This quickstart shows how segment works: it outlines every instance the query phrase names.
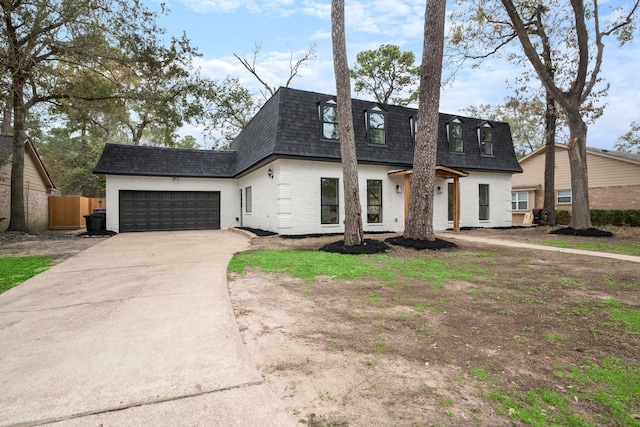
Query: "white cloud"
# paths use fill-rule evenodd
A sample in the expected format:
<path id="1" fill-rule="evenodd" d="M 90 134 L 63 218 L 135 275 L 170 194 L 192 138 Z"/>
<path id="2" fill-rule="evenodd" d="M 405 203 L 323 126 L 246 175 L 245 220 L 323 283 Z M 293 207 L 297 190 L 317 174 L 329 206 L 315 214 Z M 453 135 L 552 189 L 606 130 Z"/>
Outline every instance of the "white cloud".
<path id="1" fill-rule="evenodd" d="M 295 0 L 179 0 L 192 10 L 198 13 L 226 13 L 233 12 L 244 9 L 252 13 L 262 13 L 266 11 L 274 11 L 283 16 L 288 16 L 296 13 L 295 4 Z"/>
<path id="2" fill-rule="evenodd" d="M 198 13 L 223 12 L 232 12 L 243 7 L 252 8 L 252 0 L 180 0 L 188 7 Z"/>

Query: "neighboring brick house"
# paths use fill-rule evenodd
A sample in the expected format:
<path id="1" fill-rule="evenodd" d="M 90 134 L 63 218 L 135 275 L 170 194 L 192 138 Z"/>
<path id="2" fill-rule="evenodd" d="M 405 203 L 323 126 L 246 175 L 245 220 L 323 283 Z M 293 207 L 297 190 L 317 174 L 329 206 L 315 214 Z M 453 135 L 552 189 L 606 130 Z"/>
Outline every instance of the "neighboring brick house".
<path id="1" fill-rule="evenodd" d="M 49 211 L 48 198 L 56 190 L 47 171 L 30 140 L 28 138 L 25 142 L 24 191 L 24 197 L 26 218 L 29 229 L 35 231 L 49 229 Z M 11 210 L 10 206 L 11 194 L 11 163 L 10 156 L 13 150 L 13 136 L 5 135 L 0 135 L 0 144 L 1 158 L 8 156 L 8 161 L 0 170 L 0 219 L 0 232 L 5 231 L 9 225 Z"/>
<path id="2" fill-rule="evenodd" d="M 612 151 L 593 148 L 587 148 L 587 158 L 590 208 L 597 209 L 640 209 L 640 154 Z M 522 223 L 526 213 L 535 208 L 542 208 L 544 199 L 544 176 L 545 148 L 542 147 L 519 160 L 523 170 L 522 174 L 514 175 L 512 179 L 512 198 L 513 220 L 514 224 Z M 556 144 L 555 179 L 555 191 L 556 209 L 571 210 L 572 195 L 571 190 L 571 180 L 567 146 L 562 144 Z"/>
<path id="3" fill-rule="evenodd" d="M 344 204 L 335 96 L 281 87 L 232 143 L 230 151 L 190 150 L 108 144 L 93 172 L 106 180 L 107 228 L 116 232 L 220 228 L 241 226 L 272 231 L 284 235 L 343 233 Z M 437 153 L 436 190 L 434 197 L 434 229 L 439 230 L 464 226 L 511 226 L 511 174 L 521 171 L 514 152 L 509 126 L 505 123 L 441 114 Z M 413 157 L 417 110 L 368 101 L 352 100 L 364 230 L 402 232 L 404 225 Z"/>

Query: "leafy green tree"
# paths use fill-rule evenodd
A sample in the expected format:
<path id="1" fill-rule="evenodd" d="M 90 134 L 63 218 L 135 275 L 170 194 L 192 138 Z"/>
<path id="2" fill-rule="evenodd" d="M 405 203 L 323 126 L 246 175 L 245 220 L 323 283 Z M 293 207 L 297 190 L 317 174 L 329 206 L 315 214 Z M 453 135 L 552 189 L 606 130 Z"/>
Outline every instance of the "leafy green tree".
<path id="1" fill-rule="evenodd" d="M 517 157 L 522 157 L 544 145 L 545 141 L 544 113 L 545 107 L 543 103 L 537 99 L 522 102 L 514 98 L 510 98 L 505 101 L 505 103 L 496 105 L 482 104 L 465 108 L 463 111 L 471 116 L 485 119 L 505 122 L 510 125 L 515 150 Z"/>
<path id="2" fill-rule="evenodd" d="M 572 213 L 571 226 L 576 229 L 584 229 L 592 227 L 589 206 L 587 161 L 586 152 L 588 121 L 584 111 L 589 104 L 595 86 L 598 82 L 603 59 L 604 45 L 603 39 L 612 35 L 617 36 L 619 42 L 623 44 L 631 40 L 633 33 L 633 19 L 638 7 L 639 1 L 632 2 L 628 10 L 618 9 L 615 20 L 604 28 L 601 27 L 599 5 L 597 0 L 585 6 L 584 0 L 570 0 L 568 4 L 557 4 L 554 10 L 542 5 L 534 6 L 540 11 L 536 16 L 537 24 L 534 32 L 525 23 L 530 13 L 531 7 L 530 3 L 516 3 L 512 0 L 500 0 L 504 8 L 525 54 L 545 89 L 563 111 L 566 118 L 570 134 L 568 145 L 569 162 L 571 170 L 572 202 Z M 571 59 L 566 64 L 576 64 L 569 71 L 570 84 L 564 87 L 556 81 L 538 52 L 536 37 L 545 37 L 551 28 L 564 34 L 564 44 L 556 48 Z M 555 22 L 552 28 L 544 22 L 565 15 L 564 10 L 571 19 L 560 22 Z"/>
<path id="3" fill-rule="evenodd" d="M 204 110 L 210 112 L 207 122 L 203 124 L 208 135 L 220 135 L 215 141 L 218 148 L 226 149 L 235 137 L 251 120 L 261 105 L 249 90 L 240 83 L 237 77 L 227 76 L 222 83 L 213 83 L 210 88 L 201 85 L 201 89 L 214 95 L 210 97 L 200 97 L 204 101 L 201 105 Z"/>
<path id="4" fill-rule="evenodd" d="M 54 128 L 49 131 L 44 141 L 39 147 L 39 153 L 47 167 L 48 172 L 62 195 L 76 195 L 88 197 L 104 197 L 104 181 L 93 175 L 92 171 L 98 161 L 104 147 L 104 142 L 80 136 L 72 136 L 67 128 Z"/>
<path id="5" fill-rule="evenodd" d="M 463 46 L 470 43 L 479 48 L 478 58 L 487 57 L 501 50 L 512 41 L 519 40 L 520 49 L 504 51 L 508 58 L 533 69 L 530 79 L 534 76 L 544 88 L 548 107 L 545 113 L 552 121 L 561 111 L 569 130 L 569 153 L 571 172 L 573 203 L 571 226 L 578 229 L 589 228 L 591 224 L 589 206 L 586 155 L 587 123 L 603 113 L 598 103 L 608 88 L 598 89 L 604 48 L 603 38 L 615 35 L 622 45 L 632 39 L 634 28 L 633 22 L 638 5 L 637 1 L 632 2 L 627 9 L 620 8 L 614 11 L 612 21 L 607 23 L 601 22 L 598 0 L 585 4 L 584 0 L 571 0 L 567 3 L 556 1 L 533 3 L 520 0 L 475 0 L 469 4 L 471 28 L 459 23 L 454 32 L 453 40 Z M 547 154 L 553 151 L 552 136 L 547 134 Z M 547 122 L 546 133 L 555 132 L 555 125 Z M 545 183 L 545 196 L 553 196 Z"/>
<path id="6" fill-rule="evenodd" d="M 355 80 L 355 93 L 363 92 L 373 95 L 378 102 L 385 104 L 392 103 L 403 106 L 418 100 L 418 91 L 416 87 L 420 78 L 420 66 L 414 66 L 415 57 L 412 51 L 402 52 L 397 45 L 384 44 L 375 50 L 366 50 L 357 54 L 354 68 L 350 70 L 350 77 Z"/>
<path id="7" fill-rule="evenodd" d="M 424 39 L 419 96 L 418 125 L 414 153 L 413 170 L 408 213 L 404 231 L 404 237 L 410 239 L 434 241 L 435 237 L 433 229 L 433 209 L 435 174 L 439 120 L 440 91 L 442 75 L 446 0 L 427 0 L 425 11 Z"/>
<path id="8" fill-rule="evenodd" d="M 155 72 L 159 74 L 174 64 L 184 64 L 195 52 L 185 37 L 171 40 L 167 47 L 164 43 L 164 30 L 156 25 L 156 16 L 139 1 L 117 0 L 3 0 L 0 4 L 0 79 L 7 84 L 13 115 L 13 128 L 14 140 L 12 158 L 11 191 L 11 219 L 9 230 L 28 231 L 23 196 L 25 123 L 32 108 L 37 105 L 67 99 L 94 100 L 83 91 L 75 92 L 73 84 L 67 80 L 67 70 L 81 71 L 95 74 L 95 78 L 107 80 L 117 88 L 109 98 L 136 99 L 140 93 L 128 85 L 130 79 L 119 79 L 124 71 L 141 78 L 147 78 Z"/>
<path id="9" fill-rule="evenodd" d="M 634 152 L 640 154 L 640 121 L 633 121 L 630 126 L 630 130 L 618 138 L 614 146 L 618 151 Z"/>

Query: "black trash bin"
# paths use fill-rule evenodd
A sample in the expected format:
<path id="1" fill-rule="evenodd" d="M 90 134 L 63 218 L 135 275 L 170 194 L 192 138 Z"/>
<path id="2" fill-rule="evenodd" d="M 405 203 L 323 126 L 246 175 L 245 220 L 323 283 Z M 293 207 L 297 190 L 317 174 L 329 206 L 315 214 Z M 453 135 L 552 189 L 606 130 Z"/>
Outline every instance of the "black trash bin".
<path id="1" fill-rule="evenodd" d="M 92 215 L 84 215 L 86 227 L 87 232 L 89 233 L 93 231 Z"/>
<path id="2" fill-rule="evenodd" d="M 92 230 L 90 230 L 94 232 L 99 232 L 104 231 L 106 230 L 105 217 L 105 215 L 99 214 L 92 214 L 91 216 L 90 214 Z"/>
<path id="3" fill-rule="evenodd" d="M 534 208 L 536 209 L 532 209 L 533 219 L 533 223 L 538 225 L 541 224 L 542 214 L 543 209 L 541 208 Z"/>
<path id="4" fill-rule="evenodd" d="M 97 231 L 99 232 L 106 231 L 106 208 L 95 208 L 91 217 L 93 231 Z"/>

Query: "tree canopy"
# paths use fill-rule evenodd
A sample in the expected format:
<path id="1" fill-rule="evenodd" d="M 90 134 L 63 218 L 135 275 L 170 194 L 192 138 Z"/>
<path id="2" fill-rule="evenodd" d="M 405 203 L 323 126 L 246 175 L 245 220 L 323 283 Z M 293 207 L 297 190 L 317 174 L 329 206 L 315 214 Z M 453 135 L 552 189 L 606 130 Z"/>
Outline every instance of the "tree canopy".
<path id="1" fill-rule="evenodd" d="M 640 121 L 633 121 L 630 126 L 630 130 L 625 133 L 618 138 L 615 144 L 615 148 L 620 151 L 633 152 L 640 154 Z"/>
<path id="2" fill-rule="evenodd" d="M 355 82 L 355 93 L 363 92 L 374 96 L 377 101 L 384 104 L 393 103 L 397 105 L 405 106 L 418 100 L 418 93 L 417 86 L 420 76 L 420 66 L 414 66 L 415 57 L 412 51 L 402 52 L 397 45 L 383 44 L 378 49 L 362 51 L 356 55 L 356 63 L 350 71 L 350 76 Z"/>
<path id="3" fill-rule="evenodd" d="M 591 228 L 589 205 L 586 153 L 587 123 L 603 111 L 597 104 L 608 88 L 600 86 L 602 79 L 600 75 L 606 36 L 616 36 L 621 46 L 633 38 L 638 0 L 620 7 L 614 7 L 610 14 L 603 19 L 598 1 L 571 0 L 567 2 L 550 1 L 543 4 L 517 0 L 476 0 L 467 3 L 471 26 L 467 27 L 461 19 L 454 28 L 453 40 L 456 44 L 475 46 L 477 50 L 476 58 L 482 58 L 493 54 L 512 41 L 518 40 L 521 49 L 508 51 L 508 58 L 529 67 L 545 90 L 547 99 L 556 103 L 563 114 L 569 130 L 568 141 L 572 188 L 572 227 L 578 229 Z"/>

